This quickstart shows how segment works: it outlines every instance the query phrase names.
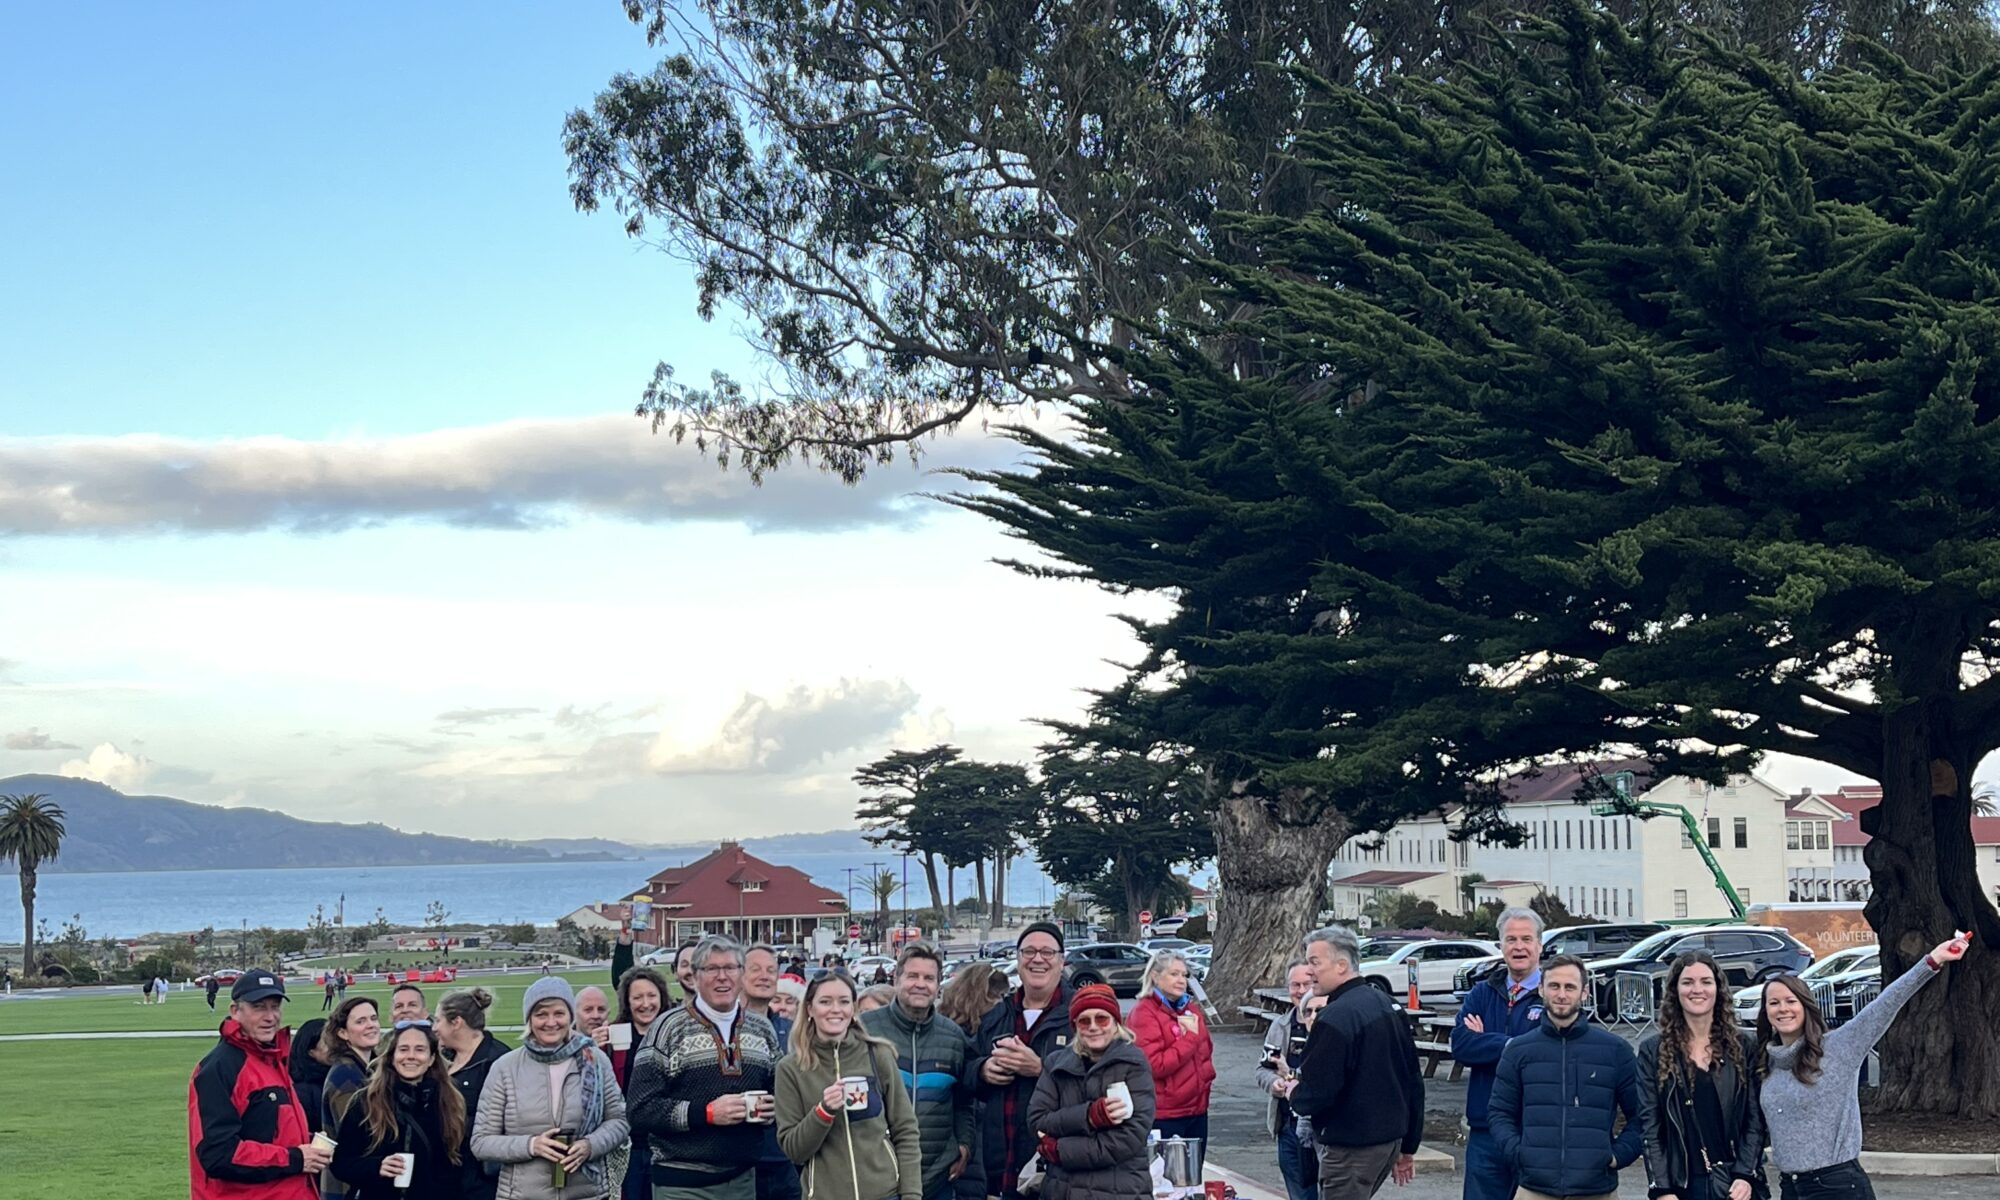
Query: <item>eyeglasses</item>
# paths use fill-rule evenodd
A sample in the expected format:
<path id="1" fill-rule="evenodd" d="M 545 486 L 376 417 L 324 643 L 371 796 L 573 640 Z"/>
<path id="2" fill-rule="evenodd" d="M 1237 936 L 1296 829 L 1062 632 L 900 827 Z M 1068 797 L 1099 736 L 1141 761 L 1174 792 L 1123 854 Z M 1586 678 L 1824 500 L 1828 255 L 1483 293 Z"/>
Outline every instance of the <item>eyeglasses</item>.
<path id="1" fill-rule="evenodd" d="M 1107 1014 L 1100 1012 L 1088 1012 L 1080 1015 L 1074 1022 L 1075 1026 L 1081 1030 L 1088 1030 L 1113 1027 L 1116 1023 L 1116 1019 Z"/>
<path id="2" fill-rule="evenodd" d="M 1052 949 L 1023 949 L 1018 951 L 1018 957 L 1023 960 L 1040 961 L 1053 961 L 1061 956 L 1061 951 Z"/>
<path id="3" fill-rule="evenodd" d="M 735 965 L 709 965 L 698 968 L 697 973 L 713 977 L 716 976 L 740 974 L 743 970 L 741 964 Z"/>

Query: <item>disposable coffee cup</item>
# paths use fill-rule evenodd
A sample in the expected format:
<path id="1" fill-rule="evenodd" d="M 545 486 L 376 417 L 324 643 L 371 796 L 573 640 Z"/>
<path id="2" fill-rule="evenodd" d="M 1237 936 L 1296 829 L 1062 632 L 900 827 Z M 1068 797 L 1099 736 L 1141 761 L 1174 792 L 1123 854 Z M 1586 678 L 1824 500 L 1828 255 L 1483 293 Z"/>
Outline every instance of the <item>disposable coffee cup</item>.
<path id="1" fill-rule="evenodd" d="M 633 1040 L 633 1025 L 629 1023 L 613 1023 L 608 1026 L 610 1045 L 612 1049 L 624 1051 L 631 1048 Z"/>
<path id="2" fill-rule="evenodd" d="M 769 1119 L 763 1112 L 764 1107 L 772 1094 L 766 1091 L 753 1090 L 742 1093 L 748 1109 L 746 1119 L 749 1123 L 767 1123 Z"/>
<path id="3" fill-rule="evenodd" d="M 841 1080 L 846 1102 L 846 1110 L 853 1111 L 864 1109 L 868 1104 L 869 1082 L 867 1076 L 847 1076 Z"/>
<path id="4" fill-rule="evenodd" d="M 1118 1081 L 1108 1084 L 1106 1091 L 1106 1099 L 1120 1101 L 1129 1115 L 1132 1105 L 1131 1094 L 1128 1084 L 1122 1081 Z"/>
<path id="5" fill-rule="evenodd" d="M 313 1146 L 330 1154 L 334 1152 L 337 1146 L 337 1141 L 322 1131 L 314 1134 L 310 1141 Z"/>
<path id="6" fill-rule="evenodd" d="M 404 1151 L 400 1153 L 401 1163 L 401 1171 L 391 1180 L 394 1186 L 400 1188 L 408 1188 L 412 1183 L 414 1167 L 414 1152 Z"/>

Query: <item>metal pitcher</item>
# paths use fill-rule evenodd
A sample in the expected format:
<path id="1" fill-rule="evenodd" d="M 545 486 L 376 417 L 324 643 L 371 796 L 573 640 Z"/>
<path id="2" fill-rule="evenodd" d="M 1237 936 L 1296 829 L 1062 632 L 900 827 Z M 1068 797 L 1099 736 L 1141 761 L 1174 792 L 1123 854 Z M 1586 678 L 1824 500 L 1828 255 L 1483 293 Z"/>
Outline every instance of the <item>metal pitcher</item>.
<path id="1" fill-rule="evenodd" d="M 1203 1139 L 1174 1136 L 1158 1142 L 1154 1153 L 1162 1160 L 1164 1176 L 1168 1183 L 1178 1188 L 1199 1188 L 1203 1185 L 1204 1145 Z"/>

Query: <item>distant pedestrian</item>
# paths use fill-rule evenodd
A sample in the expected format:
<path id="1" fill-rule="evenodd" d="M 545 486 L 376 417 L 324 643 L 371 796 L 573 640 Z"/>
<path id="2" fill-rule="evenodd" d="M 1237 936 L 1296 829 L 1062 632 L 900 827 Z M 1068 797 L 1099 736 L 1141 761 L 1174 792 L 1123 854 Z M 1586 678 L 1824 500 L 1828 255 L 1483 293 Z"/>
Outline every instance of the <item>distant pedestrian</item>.
<path id="1" fill-rule="evenodd" d="M 141 985 L 142 999 L 138 1002 L 143 1005 L 150 1005 L 152 1001 L 152 996 L 156 977 L 149 975 L 142 979 Z"/>
<path id="2" fill-rule="evenodd" d="M 589 1038 L 575 1029 L 574 997 L 566 980 L 552 977 L 537 979 L 527 990 L 522 1004 L 527 1033 L 521 1046 L 505 1054 L 490 1068 L 474 1123 L 472 1148 L 478 1159 L 502 1165 L 498 1192 L 505 1197 L 539 1200 L 610 1200 L 620 1187 L 612 1169 L 613 1158 L 629 1142 L 625 1100 L 612 1078 L 610 1062 Z M 568 1181 L 555 1186 L 551 1173 L 560 1164 Z"/>
<path id="3" fill-rule="evenodd" d="M 1216 1072 L 1213 1061 L 1213 1042 L 1208 1024 L 1191 991 L 1187 958 L 1176 949 L 1156 952 L 1148 962 L 1129 1024 L 1139 1050 L 1146 1055 L 1153 1072 L 1156 1100 L 1154 1127 L 1162 1137 L 1208 1138 L 1209 1099 Z"/>
<path id="4" fill-rule="evenodd" d="M 1724 976 L 1714 957 L 1703 951 L 1691 951 L 1674 958 L 1663 986 L 1657 1029 L 1640 1040 L 1637 1050 L 1644 1160 L 1653 1200 L 1748 1200 L 1765 1179 L 1763 1159 L 1766 1135 L 1750 1064 L 1755 1060 L 1755 1038 L 1738 1030 L 1722 1004 Z"/>
<path id="5" fill-rule="evenodd" d="M 1773 1159 L 1780 1173 L 1781 1200 L 1874 1200 L 1872 1184 L 1857 1160 L 1863 1143 L 1857 1087 L 1863 1062 L 1906 1003 L 1944 967 L 1965 957 L 1970 935 L 1960 935 L 1937 946 L 1838 1029 L 1829 1032 L 1807 984 L 1790 975 L 1767 982 L 1755 1035 L 1760 1046 L 1761 1106 L 1767 1125 Z"/>
<path id="6" fill-rule="evenodd" d="M 1283 1019 L 1270 1022 L 1263 1044 L 1263 1055 L 1255 1076 L 1259 1087 L 1270 1095 L 1267 1107 L 1267 1131 L 1276 1141 L 1280 1173 L 1285 1178 L 1288 1200 L 1317 1200 L 1317 1158 L 1300 1142 L 1298 1121 L 1289 1101 L 1311 1028 L 1304 1005 L 1313 992 L 1313 973 L 1303 958 L 1288 963 L 1284 976 L 1293 1008 Z"/>
<path id="7" fill-rule="evenodd" d="M 449 1080 L 461 1096 L 468 1121 L 461 1153 L 461 1194 L 465 1200 L 497 1200 L 498 1174 L 490 1174 L 471 1149 L 472 1121 L 476 1117 L 486 1081 L 493 1065 L 508 1052 L 509 1047 L 486 1029 L 486 1013 L 495 999 L 487 988 L 477 987 L 445 993 L 437 1007 L 436 1026 L 440 1044 L 449 1058 Z"/>
<path id="8" fill-rule="evenodd" d="M 207 1003 L 211 1011 L 215 1011 L 220 987 L 220 981 L 212 972 L 207 979 L 205 988 Z"/>
<path id="9" fill-rule="evenodd" d="M 1320 1200 L 1368 1200 L 1393 1176 L 1400 1187 L 1414 1177 L 1414 1155 L 1424 1132 L 1423 1086 L 1411 1032 L 1394 1002 L 1359 973 L 1359 946 L 1353 932 L 1337 926 L 1314 931 L 1305 942 L 1316 991 L 1328 999 L 1313 1023 L 1290 1100 L 1294 1109 L 1311 1124 L 1318 1159 Z"/>
<path id="10" fill-rule="evenodd" d="M 1155 1127 L 1155 1080 L 1146 1056 L 1132 1044 L 1133 1033 L 1120 1022 L 1118 998 L 1106 985 L 1091 984 L 1077 990 L 1069 1002 L 1067 1015 L 1076 1037 L 1047 1059 L 1027 1109 L 1027 1123 L 1037 1134 L 1037 1148 L 1047 1175 L 1041 1191 L 1045 1200 L 1150 1200 L 1154 1193 L 1147 1148 L 1148 1128 Z"/>
<path id="11" fill-rule="evenodd" d="M 418 1021 L 395 1030 L 362 1095 L 350 1106 L 339 1129 L 330 1173 L 349 1186 L 356 1200 L 462 1200 L 461 1158 L 467 1123 L 462 1096 L 447 1080 L 446 1067 L 431 1023 Z"/>
<path id="12" fill-rule="evenodd" d="M 336 989 L 336 1002 L 343 1001 L 346 997 L 346 992 L 352 981 L 353 977 L 351 972 L 343 970 L 336 970 L 334 974 Z"/>
<path id="13" fill-rule="evenodd" d="M 1581 1009 L 1589 972 L 1580 958 L 1561 954 L 1542 966 L 1543 1014 L 1536 1030 L 1511 1040 L 1501 1056 L 1489 1105 L 1489 1128 L 1500 1154 L 1517 1172 L 1520 1200 L 1608 1200 L 1618 1191 L 1618 1171 L 1640 1158 L 1643 1147 L 1637 1062 L 1631 1047 L 1619 1036 L 1594 1023 Z"/>
<path id="14" fill-rule="evenodd" d="M 192 1072 L 188 1094 L 190 1200 L 311 1200 L 315 1193 L 311 1176 L 327 1167 L 331 1154 L 311 1143 L 311 1131 L 287 1070 L 291 1036 L 282 1026 L 285 993 L 282 981 L 274 972 L 255 968 L 242 974 L 232 988 L 228 1017 L 222 1024 L 218 1043 Z"/>
<path id="15" fill-rule="evenodd" d="M 333 974 L 329 974 L 324 978 L 323 989 L 323 999 L 322 1012 L 330 1012 L 335 1005 L 337 985 Z"/>
<path id="16" fill-rule="evenodd" d="M 156 976 L 154 983 L 155 1003 L 162 1005 L 166 1003 L 169 986 L 165 978 Z"/>
<path id="17" fill-rule="evenodd" d="M 1464 1162 L 1463 1200 L 1512 1200 L 1517 1184 L 1512 1167 L 1501 1159 L 1489 1130 L 1489 1101 L 1500 1058 L 1510 1040 L 1534 1030 L 1544 1010 L 1540 995 L 1543 920 L 1531 908 L 1515 907 L 1504 910 L 1495 922 L 1504 960 L 1492 975 L 1478 980 L 1467 994 L 1449 1037 L 1454 1061 L 1470 1068 L 1466 1107 L 1469 1131 Z"/>

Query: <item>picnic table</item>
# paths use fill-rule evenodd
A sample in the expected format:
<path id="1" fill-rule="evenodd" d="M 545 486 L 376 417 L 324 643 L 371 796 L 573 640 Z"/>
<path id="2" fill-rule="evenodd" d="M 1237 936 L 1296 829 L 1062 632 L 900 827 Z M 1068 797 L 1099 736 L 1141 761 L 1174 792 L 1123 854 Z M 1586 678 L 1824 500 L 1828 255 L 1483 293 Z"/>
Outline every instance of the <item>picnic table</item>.
<path id="1" fill-rule="evenodd" d="M 1450 1044 L 1451 1033 L 1457 1018 L 1423 1010 L 1410 1011 L 1417 1052 L 1424 1063 L 1424 1074 L 1426 1078 L 1434 1077 L 1440 1061 L 1450 1061 L 1451 1067 L 1448 1079 L 1458 1081 L 1463 1074 L 1464 1064 L 1454 1058 Z"/>

